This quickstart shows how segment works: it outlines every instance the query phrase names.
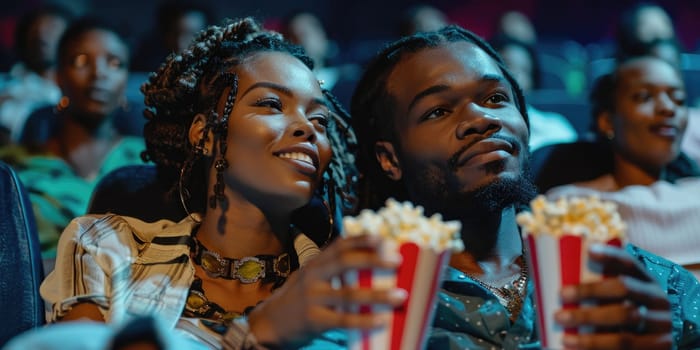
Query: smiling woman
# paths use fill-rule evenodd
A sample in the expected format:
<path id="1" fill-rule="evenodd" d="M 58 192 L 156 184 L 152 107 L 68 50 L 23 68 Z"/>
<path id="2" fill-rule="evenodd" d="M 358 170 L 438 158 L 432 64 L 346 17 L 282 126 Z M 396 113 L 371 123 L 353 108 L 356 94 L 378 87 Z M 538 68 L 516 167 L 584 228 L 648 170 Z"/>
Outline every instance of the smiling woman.
<path id="1" fill-rule="evenodd" d="M 221 26 L 213 26 L 200 33 L 188 49 L 170 57 L 142 88 L 147 106 L 146 149 L 144 157 L 155 162 L 161 171 L 174 175 L 173 191 L 177 191 L 188 216 L 179 223 L 162 220 L 152 224 L 114 215 L 81 217 L 74 220 L 61 237 L 56 268 L 42 284 L 41 292 L 49 308 L 49 321 L 56 322 L 84 318 L 118 325 L 133 316 L 156 314 L 168 328 L 183 331 L 200 345 L 215 348 L 257 348 L 261 344 L 286 347 L 299 347 L 327 330 L 338 327 L 368 329 L 384 324 L 384 314 L 363 315 L 343 312 L 354 303 L 396 305 L 405 300 L 405 291 L 392 289 L 359 290 L 351 287 L 333 288 L 330 281 L 350 268 L 397 268 L 397 258 L 379 254 L 380 239 L 369 237 L 339 238 L 322 251 L 298 227 L 327 224 L 328 218 L 306 217 L 303 223 L 294 218 L 314 197 L 329 201 L 328 216 L 352 198 L 352 184 L 347 180 L 354 165 L 348 145 L 355 137 L 346 124 L 347 116 L 329 93 L 323 90 L 312 72 L 312 63 L 301 49 L 282 40 L 279 34 L 263 30 L 250 18 Z"/>
<path id="2" fill-rule="evenodd" d="M 217 135 L 202 142 L 207 121 L 205 114 L 196 114 L 190 134 L 191 144 L 200 145 L 212 155 L 217 151 L 216 170 L 221 171 L 221 167 L 228 166 L 223 176 L 224 188 L 237 192 L 232 199 L 237 202 L 244 198 L 258 202 L 257 206 L 275 206 L 265 209 L 286 214 L 306 204 L 310 199 L 330 161 L 331 149 L 326 132 L 331 116 L 329 107 L 317 81 L 308 73 L 308 69 L 300 60 L 286 53 L 266 52 L 253 55 L 241 63 L 241 72 L 232 78 L 243 92 L 236 96 L 235 88 L 226 89 L 228 94 L 226 107 L 232 111 L 228 116 L 227 136 Z M 221 152 L 223 141 L 226 146 L 226 155 Z M 218 137 L 218 144 L 213 143 Z"/>
<path id="3" fill-rule="evenodd" d="M 700 223 L 700 197 L 691 194 L 700 191 L 700 172 L 694 162 L 681 153 L 680 146 L 688 121 L 688 111 L 684 84 L 677 70 L 670 63 L 655 57 L 643 56 L 629 59 L 618 65 L 614 72 L 601 78 L 592 92 L 593 108 L 597 132 L 610 147 L 614 161 L 609 173 L 592 180 L 552 189 L 547 194 L 551 197 L 589 195 L 593 194 L 618 204 L 622 217 L 629 225 L 628 234 L 630 242 L 687 267 L 700 276 L 700 259 L 697 254 L 700 244 L 697 228 Z"/>
<path id="4" fill-rule="evenodd" d="M 663 178 L 666 167 L 679 156 L 681 139 L 688 123 L 688 110 L 684 85 L 681 77 L 671 64 L 655 57 L 642 57 L 632 59 L 622 64 L 613 75 L 603 78 L 593 94 L 609 104 L 599 104 L 594 111 L 598 132 L 610 140 L 615 155 L 616 169 L 613 175 L 615 190 L 634 184 L 647 185 Z M 612 92 L 604 91 L 605 85 L 612 87 Z"/>

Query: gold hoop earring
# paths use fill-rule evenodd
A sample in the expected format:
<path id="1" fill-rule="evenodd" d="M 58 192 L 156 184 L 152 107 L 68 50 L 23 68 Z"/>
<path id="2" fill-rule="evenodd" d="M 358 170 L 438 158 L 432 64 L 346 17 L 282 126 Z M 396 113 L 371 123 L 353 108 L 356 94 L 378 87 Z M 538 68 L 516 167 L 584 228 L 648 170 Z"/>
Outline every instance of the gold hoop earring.
<path id="1" fill-rule="evenodd" d="M 322 199 L 322 203 L 325 208 L 326 208 L 328 215 L 328 219 L 329 229 L 328 234 L 324 242 L 320 247 L 324 247 L 329 244 L 330 241 L 332 237 L 334 222 L 334 213 L 332 212 L 328 203 L 325 199 Z"/>
<path id="2" fill-rule="evenodd" d="M 201 220 L 197 220 L 197 218 L 190 212 L 186 203 L 186 198 L 184 197 L 190 198 L 190 194 L 188 190 L 184 187 L 183 183 L 183 179 L 185 171 L 186 163 L 181 168 L 180 174 L 178 182 L 178 189 L 180 201 L 183 208 L 186 213 L 193 221 L 197 223 L 201 223 Z"/>
<path id="3" fill-rule="evenodd" d="M 65 110 L 69 107 L 70 103 L 70 98 L 66 96 L 62 96 L 55 107 L 55 112 L 61 112 Z"/>
<path id="4" fill-rule="evenodd" d="M 331 207 L 335 209 L 335 188 L 330 169 L 323 177 L 321 181 L 320 195 L 319 196 L 327 212 L 328 218 L 329 231 L 324 243 L 319 247 L 324 247 L 329 244 L 331 240 L 333 235 L 334 221 L 334 213 Z M 333 205 L 328 204 L 330 200 Z"/>

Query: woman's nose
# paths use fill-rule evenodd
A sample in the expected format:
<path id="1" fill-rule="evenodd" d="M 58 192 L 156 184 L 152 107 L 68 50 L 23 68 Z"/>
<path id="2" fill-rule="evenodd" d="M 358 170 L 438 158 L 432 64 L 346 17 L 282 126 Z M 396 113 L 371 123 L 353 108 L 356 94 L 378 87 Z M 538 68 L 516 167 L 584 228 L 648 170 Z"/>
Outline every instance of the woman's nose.
<path id="1" fill-rule="evenodd" d="M 314 143 L 317 137 L 314 126 L 310 120 L 302 113 L 296 113 L 298 114 L 294 121 L 292 125 L 293 131 L 292 135 L 295 137 L 305 138 L 308 142 Z"/>
<path id="2" fill-rule="evenodd" d="M 93 67 L 93 74 L 95 77 L 102 78 L 106 76 L 108 67 L 108 64 L 106 60 L 97 58 L 94 62 Z"/>
<path id="3" fill-rule="evenodd" d="M 669 95 L 665 94 L 661 94 L 657 97 L 655 107 L 656 113 L 664 116 L 671 117 L 676 114 L 676 110 L 680 107 Z"/>

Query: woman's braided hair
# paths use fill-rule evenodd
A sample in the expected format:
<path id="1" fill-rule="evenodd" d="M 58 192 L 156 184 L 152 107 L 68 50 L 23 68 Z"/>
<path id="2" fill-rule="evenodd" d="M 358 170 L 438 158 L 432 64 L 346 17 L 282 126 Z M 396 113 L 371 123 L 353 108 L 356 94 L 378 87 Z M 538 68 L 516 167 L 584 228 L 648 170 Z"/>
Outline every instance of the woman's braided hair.
<path id="1" fill-rule="evenodd" d="M 190 198 L 190 208 L 199 211 L 205 211 L 206 187 L 201 187 L 205 182 L 209 167 L 213 164 L 218 176 L 215 193 L 209 200 L 209 206 L 215 206 L 217 202 L 225 205 L 219 195 L 222 190 L 221 172 L 226 166 L 224 157 L 229 113 L 234 106 L 238 79 L 233 69 L 253 54 L 261 52 L 285 52 L 295 57 L 312 70 L 313 63 L 300 47 L 287 42 L 277 33 L 265 30 L 252 18 L 245 18 L 235 21 L 229 21 L 221 26 L 211 26 L 199 33 L 187 50 L 179 54 L 171 54 L 163 65 L 141 87 L 147 108 L 143 113 L 148 120 L 144 128 L 146 148 L 141 157 L 146 161 L 153 161 L 171 183 L 173 191 L 177 190 L 178 180 L 197 195 Z M 343 193 L 340 198 L 350 200 L 354 197 L 354 187 L 345 175 L 355 176 L 354 161 L 351 150 L 356 143 L 354 134 L 348 126 L 349 116 L 328 92 L 323 92 L 336 110 L 326 130 L 333 150 L 333 156 L 324 178 L 329 180 L 327 186 L 336 193 Z M 212 159 L 220 158 L 213 162 L 204 161 L 204 142 L 198 145 L 191 145 L 188 138 L 189 129 L 195 115 L 200 113 L 206 116 L 205 137 L 211 132 L 221 154 L 211 154 Z M 219 99 L 225 92 L 227 97 L 223 113 L 219 115 L 216 110 Z"/>
<path id="2" fill-rule="evenodd" d="M 360 147 L 358 158 L 358 165 L 362 173 L 361 190 L 362 203 L 360 207 L 376 208 L 383 205 L 386 198 L 391 197 L 401 200 L 409 199 L 402 183 L 388 180 L 375 158 L 374 146 L 377 141 L 382 140 L 393 142 L 397 140 L 393 117 L 395 113 L 393 107 L 395 102 L 387 89 L 387 81 L 395 66 L 404 59 L 407 55 L 454 42 L 467 42 L 473 44 L 482 50 L 494 60 L 513 89 L 515 103 L 529 128 L 529 121 L 524 96 L 520 87 L 497 52 L 485 41 L 474 33 L 455 25 L 451 25 L 434 32 L 422 32 L 404 37 L 386 46 L 368 65 L 356 88 L 352 98 L 351 111 L 353 118 L 353 125 L 358 135 Z"/>

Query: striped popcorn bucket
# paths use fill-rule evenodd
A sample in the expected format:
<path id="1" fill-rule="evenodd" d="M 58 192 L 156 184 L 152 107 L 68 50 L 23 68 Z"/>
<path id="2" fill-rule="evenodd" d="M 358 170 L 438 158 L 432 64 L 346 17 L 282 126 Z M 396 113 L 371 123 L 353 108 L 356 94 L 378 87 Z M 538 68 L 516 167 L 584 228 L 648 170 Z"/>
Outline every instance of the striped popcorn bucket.
<path id="1" fill-rule="evenodd" d="M 542 347 L 548 349 L 557 349 L 562 347 L 562 339 L 565 334 L 576 334 L 588 331 L 582 328 L 564 328 L 556 324 L 553 316 L 558 309 L 578 307 L 577 304 L 562 304 L 559 295 L 560 290 L 564 286 L 599 280 L 603 278 L 601 267 L 588 259 L 588 247 L 592 240 L 587 239 L 585 235 L 567 235 L 557 236 L 546 234 L 527 235 L 525 239 L 528 250 L 528 261 L 535 286 L 535 301 L 537 308 L 537 326 Z M 623 242 L 619 239 L 612 239 L 605 244 L 621 247 Z"/>
<path id="2" fill-rule="evenodd" d="M 427 339 L 427 333 L 434 315 L 437 293 L 443 277 L 443 273 L 450 256 L 450 251 L 437 252 L 433 249 L 422 247 L 414 243 L 403 243 L 398 246 L 386 245 L 385 249 L 398 249 L 403 259 L 402 263 L 396 272 L 376 269 L 369 269 L 353 271 L 346 273 L 343 279 L 343 283 L 364 287 L 376 287 L 380 288 L 397 287 L 408 291 L 408 298 L 404 305 L 393 310 L 365 305 L 358 307 L 355 311 L 360 313 L 383 312 L 391 312 L 392 316 L 389 327 L 370 331 L 348 330 L 349 350 L 409 350 L 424 349 Z"/>

